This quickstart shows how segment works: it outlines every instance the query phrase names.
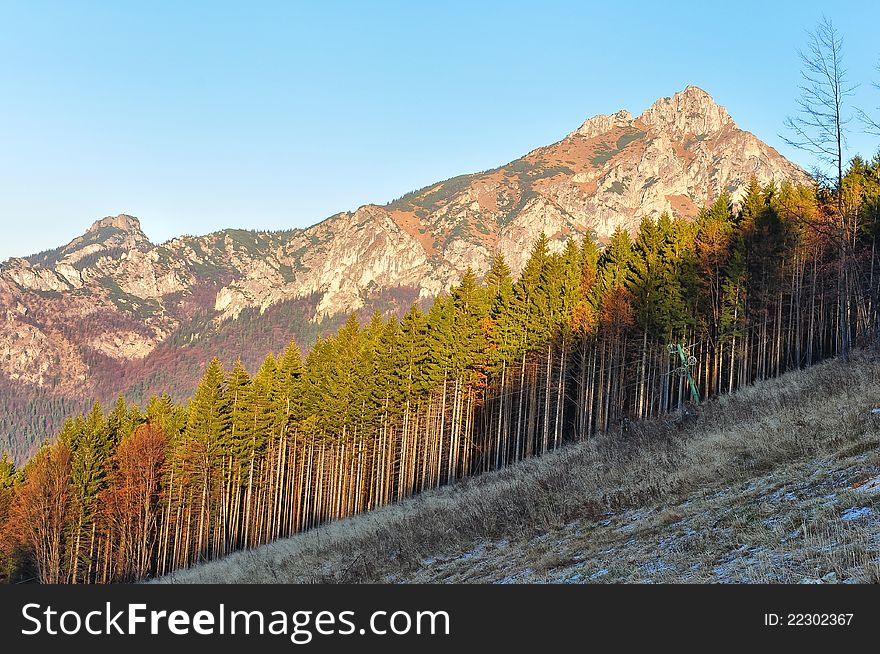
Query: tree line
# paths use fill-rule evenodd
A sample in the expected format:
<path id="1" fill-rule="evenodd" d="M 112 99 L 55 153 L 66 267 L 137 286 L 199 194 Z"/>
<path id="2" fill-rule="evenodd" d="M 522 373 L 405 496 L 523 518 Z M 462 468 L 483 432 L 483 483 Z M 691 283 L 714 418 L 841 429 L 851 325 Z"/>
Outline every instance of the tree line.
<path id="1" fill-rule="evenodd" d="M 66 420 L 62 431 L 18 471 L 7 457 L 0 460 L 0 576 L 9 581 L 37 580 L 48 583 L 99 583 L 136 580 L 169 572 L 381 506 L 476 473 L 500 468 L 633 420 L 690 410 L 687 372 L 667 346 L 680 343 L 692 356 L 690 370 L 702 399 L 840 354 L 875 337 L 880 327 L 877 238 L 880 227 L 880 155 L 870 162 L 854 159 L 838 188 L 760 185 L 753 179 L 737 206 L 724 194 L 692 221 L 663 217 L 643 220 L 634 235 L 618 229 L 603 248 L 591 237 L 569 241 L 556 253 L 542 234 L 516 280 L 500 254 L 481 277 L 470 269 L 456 286 L 424 310 L 414 305 L 400 318 L 378 315 L 362 325 L 353 314 L 335 336 L 318 340 L 304 358 L 294 343 L 251 373 L 240 361 L 225 371 L 218 358 L 211 362 L 186 407 L 166 395 L 153 397 L 143 408 L 120 399 L 107 413 L 97 403 L 89 413 Z"/>

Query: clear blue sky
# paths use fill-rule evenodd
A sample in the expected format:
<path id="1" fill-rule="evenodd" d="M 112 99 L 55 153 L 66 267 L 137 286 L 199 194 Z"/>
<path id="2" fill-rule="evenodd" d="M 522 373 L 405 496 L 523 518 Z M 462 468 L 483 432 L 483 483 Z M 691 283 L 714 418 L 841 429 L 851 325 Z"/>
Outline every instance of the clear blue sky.
<path id="1" fill-rule="evenodd" d="M 800 71 L 796 50 L 805 43 L 805 33 L 826 12 L 843 32 L 851 79 L 862 84 L 856 101 L 867 109 L 880 106 L 880 92 L 871 87 L 880 53 L 877 35 L 880 13 L 874 2 L 727 2 L 447 2 L 47 2 L 0 2 L 0 260 L 64 244 L 98 218 L 125 212 L 138 216 L 151 239 L 158 243 L 180 233 L 204 233 L 225 227 L 280 229 L 306 225 L 367 202 L 382 203 L 436 180 L 497 166 L 565 135 L 589 116 L 626 108 L 637 114 L 658 97 L 667 96 L 691 83 L 703 87 L 731 112 L 737 122 L 807 168 L 813 162 L 782 144 L 783 119 L 794 110 Z M 850 150 L 870 156 L 877 150 L 877 139 L 854 135 Z"/>

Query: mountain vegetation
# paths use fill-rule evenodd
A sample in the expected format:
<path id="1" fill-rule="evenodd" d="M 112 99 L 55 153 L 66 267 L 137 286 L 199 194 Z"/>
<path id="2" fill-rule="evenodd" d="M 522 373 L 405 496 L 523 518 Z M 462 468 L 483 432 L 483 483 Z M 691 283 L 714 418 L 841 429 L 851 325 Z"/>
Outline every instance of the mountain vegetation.
<path id="1" fill-rule="evenodd" d="M 252 549 L 160 577 L 157 583 L 505 583 L 879 583 L 880 573 L 877 549 L 880 529 L 880 415 L 873 413 L 880 381 L 880 351 L 875 347 L 855 350 L 848 361 L 840 357 L 748 386 L 704 403 L 696 416 L 669 415 L 616 427 L 606 433 L 487 474 L 471 477 L 365 514 L 353 516 Z"/>
<path id="2" fill-rule="evenodd" d="M 570 239 L 560 251 L 552 251 L 545 235 L 539 237 L 516 278 L 500 253 L 481 274 L 469 269 L 458 283 L 423 309 L 415 304 L 399 318 L 376 313 L 367 321 L 351 315 L 335 335 L 319 338 L 303 358 L 296 343 L 267 356 L 258 367 L 212 360 L 186 406 L 166 395 L 154 395 L 141 407 L 121 398 L 107 411 L 99 404 L 66 422 L 57 438 L 46 442 L 20 471 L 5 457 L 0 465 L 1 570 L 5 580 L 82 583 L 130 581 L 164 574 L 401 500 L 414 494 L 549 452 L 563 445 L 671 413 L 687 416 L 698 410 L 691 398 L 707 399 L 838 355 L 848 357 L 853 346 L 872 341 L 880 326 L 877 238 L 880 231 L 880 156 L 869 163 L 856 158 L 837 187 L 750 182 L 738 204 L 723 194 L 691 220 L 667 215 L 644 218 L 633 236 L 619 228 L 601 248 L 594 238 Z"/>
<path id="3" fill-rule="evenodd" d="M 365 324 L 374 310 L 400 318 L 415 301 L 423 308 L 460 282 L 467 270 L 486 271 L 497 253 L 503 255 L 515 278 L 523 271 L 532 245 L 543 231 L 551 253 L 561 254 L 567 240 L 592 234 L 604 246 L 619 228 L 635 234 L 642 216 L 693 219 L 724 192 L 738 205 L 752 175 L 762 184 L 808 183 L 807 174 L 750 133 L 738 128 L 730 115 L 703 90 L 690 85 L 670 97 L 660 98 L 638 117 L 626 111 L 592 117 L 565 137 L 497 168 L 437 182 L 384 205 L 370 204 L 336 215 L 305 229 L 274 232 L 226 229 L 206 235 L 178 237 L 161 244 L 151 244 L 136 218 L 124 214 L 102 218 L 66 245 L 29 257 L 0 262 L 0 433 L 0 451 L 8 450 L 19 465 L 32 456 L 47 433 L 57 433 L 67 416 L 88 411 L 95 399 L 110 405 L 121 392 L 128 401 L 144 405 L 154 393 L 167 393 L 177 402 L 185 401 L 214 355 L 229 369 L 238 356 L 249 370 L 255 370 L 268 351 L 279 352 L 294 338 L 304 353 L 318 337 L 333 335 L 353 310 Z"/>

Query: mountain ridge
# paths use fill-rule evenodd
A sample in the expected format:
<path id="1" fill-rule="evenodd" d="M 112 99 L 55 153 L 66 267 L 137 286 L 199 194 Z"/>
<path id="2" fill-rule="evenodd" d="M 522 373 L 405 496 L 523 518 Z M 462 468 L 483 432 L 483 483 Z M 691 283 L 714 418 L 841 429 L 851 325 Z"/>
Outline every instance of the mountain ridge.
<path id="1" fill-rule="evenodd" d="M 690 86 L 670 97 L 659 99 L 636 118 L 625 109 L 609 116 L 594 116 L 560 140 L 494 169 L 450 178 L 418 189 L 384 205 L 369 204 L 331 216 L 308 228 L 276 232 L 227 229 L 200 236 L 181 235 L 158 245 L 149 242 L 138 219 L 125 213 L 100 219 L 67 245 L 25 258 L 13 257 L 0 266 L 0 376 L 21 387 L 35 387 L 60 397 L 99 398 L 108 378 L 125 372 L 135 396 L 194 381 L 209 356 L 211 339 L 234 338 L 245 329 L 240 319 L 265 336 L 246 340 L 254 353 L 278 349 L 280 340 L 294 338 L 305 349 L 316 335 L 334 330 L 341 315 L 354 311 L 401 312 L 413 301 L 426 301 L 455 285 L 467 269 L 484 270 L 494 253 L 503 253 L 515 275 L 522 269 L 533 241 L 543 232 L 549 237 L 551 249 L 560 250 L 566 239 L 592 233 L 603 243 L 618 228 L 634 231 L 641 219 L 666 213 L 690 218 L 724 192 L 736 202 L 753 175 L 760 183 L 808 182 L 807 174 L 750 133 L 739 129 L 726 110 L 699 87 Z M 266 328 L 255 325 L 260 316 L 280 315 L 296 315 L 294 321 Z M 164 377 L 155 361 L 174 360 Z"/>

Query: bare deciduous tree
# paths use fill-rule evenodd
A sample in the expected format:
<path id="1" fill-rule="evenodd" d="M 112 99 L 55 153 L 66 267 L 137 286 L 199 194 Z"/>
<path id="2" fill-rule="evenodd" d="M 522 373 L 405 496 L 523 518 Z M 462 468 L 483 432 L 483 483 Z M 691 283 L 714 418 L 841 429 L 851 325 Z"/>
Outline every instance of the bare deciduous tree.
<path id="1" fill-rule="evenodd" d="M 802 75 L 801 94 L 797 101 L 799 112 L 785 120 L 785 124 L 792 135 L 783 139 L 790 145 L 812 154 L 822 163 L 835 169 L 836 177 L 836 203 L 840 232 L 838 291 L 838 351 L 848 358 L 850 348 L 850 324 L 851 308 L 848 267 L 852 258 L 848 256 L 848 224 L 842 194 L 845 138 L 846 127 L 852 117 L 847 106 L 847 98 L 853 95 L 856 85 L 849 83 L 843 61 L 843 38 L 830 19 L 824 16 L 809 36 L 807 48 L 799 52 L 802 63 Z"/>
<path id="2" fill-rule="evenodd" d="M 849 83 L 843 61 L 843 38 L 830 19 L 824 17 L 809 35 L 807 48 L 798 52 L 802 62 L 802 75 L 801 94 L 797 101 L 799 108 L 798 113 L 786 119 L 785 124 L 793 135 L 783 138 L 789 145 L 812 154 L 822 162 L 834 168 L 837 175 L 837 185 L 839 189 L 843 176 L 843 155 L 846 127 L 851 120 L 846 105 L 846 98 L 852 96 L 856 86 Z"/>

